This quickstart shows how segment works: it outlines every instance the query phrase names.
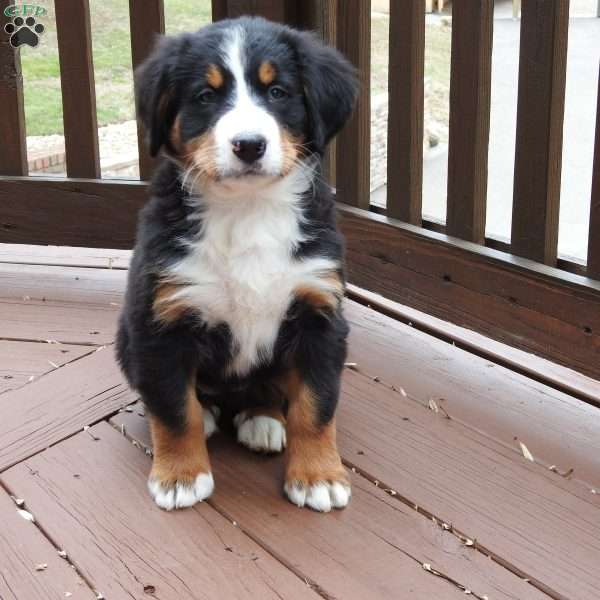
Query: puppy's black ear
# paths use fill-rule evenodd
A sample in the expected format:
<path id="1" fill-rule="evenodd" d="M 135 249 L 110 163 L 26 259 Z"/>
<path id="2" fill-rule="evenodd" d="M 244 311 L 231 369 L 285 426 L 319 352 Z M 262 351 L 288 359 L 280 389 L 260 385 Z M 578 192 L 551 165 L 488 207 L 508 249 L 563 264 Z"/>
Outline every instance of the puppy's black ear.
<path id="1" fill-rule="evenodd" d="M 181 44 L 181 39 L 162 37 L 158 42 L 148 59 L 135 70 L 135 84 L 137 114 L 146 131 L 149 150 L 151 156 L 156 156 L 162 146 L 172 151 L 169 133 L 179 110 L 179 103 L 174 74 L 174 70 Z"/>
<path id="2" fill-rule="evenodd" d="M 297 35 L 297 52 L 302 74 L 312 140 L 307 140 L 312 142 L 318 152 L 323 152 L 328 142 L 338 133 L 349 118 L 355 105 L 358 89 L 358 82 L 355 68 L 335 49 L 324 45 L 314 34 L 300 31 Z"/>

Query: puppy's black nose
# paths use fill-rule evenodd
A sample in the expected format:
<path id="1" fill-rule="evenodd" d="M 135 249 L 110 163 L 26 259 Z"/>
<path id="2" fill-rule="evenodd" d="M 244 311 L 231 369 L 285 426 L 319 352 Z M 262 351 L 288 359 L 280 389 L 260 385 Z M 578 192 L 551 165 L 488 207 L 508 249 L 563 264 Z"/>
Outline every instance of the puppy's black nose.
<path id="1" fill-rule="evenodd" d="M 246 137 L 240 137 L 233 140 L 232 145 L 233 153 L 241 160 L 246 163 L 250 164 L 261 158 L 265 154 L 267 142 L 263 136 L 250 136 Z"/>

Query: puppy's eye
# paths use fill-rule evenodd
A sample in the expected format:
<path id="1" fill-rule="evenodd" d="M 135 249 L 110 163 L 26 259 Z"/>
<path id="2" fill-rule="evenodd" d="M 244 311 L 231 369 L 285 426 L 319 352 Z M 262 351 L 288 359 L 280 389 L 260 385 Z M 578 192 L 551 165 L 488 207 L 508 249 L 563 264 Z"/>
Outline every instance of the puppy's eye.
<path id="1" fill-rule="evenodd" d="M 197 96 L 200 102 L 204 104 L 211 104 L 216 102 L 217 98 L 217 94 L 211 89 L 204 89 Z"/>
<path id="2" fill-rule="evenodd" d="M 269 88 L 268 92 L 270 100 L 279 101 L 287 97 L 288 94 L 282 87 L 274 85 Z"/>

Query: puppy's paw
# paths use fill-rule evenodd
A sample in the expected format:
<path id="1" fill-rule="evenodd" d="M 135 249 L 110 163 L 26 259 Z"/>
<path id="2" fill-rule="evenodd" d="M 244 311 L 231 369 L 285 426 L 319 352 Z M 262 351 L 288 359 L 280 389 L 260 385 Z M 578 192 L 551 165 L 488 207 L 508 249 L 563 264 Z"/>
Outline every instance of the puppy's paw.
<path id="1" fill-rule="evenodd" d="M 211 495 L 214 489 L 214 482 L 212 473 L 200 473 L 194 480 L 188 481 L 183 480 L 167 481 L 161 481 L 151 475 L 148 481 L 148 489 L 156 504 L 161 508 L 168 511 L 175 509 L 190 507 L 199 502 L 203 501 Z"/>
<path id="2" fill-rule="evenodd" d="M 270 416 L 262 415 L 247 416 L 245 410 L 234 417 L 234 423 L 237 428 L 237 441 L 253 451 L 271 453 L 275 453 L 282 452 L 286 445 L 286 433 L 285 424 L 278 419 Z"/>
<path id="3" fill-rule="evenodd" d="M 351 495 L 351 488 L 347 481 L 319 481 L 312 484 L 295 480 L 285 483 L 284 490 L 289 500 L 294 504 L 300 507 L 307 506 L 314 510 L 321 512 L 328 512 L 333 508 L 340 509 L 346 507 L 349 502 Z"/>
<path id="4" fill-rule="evenodd" d="M 205 439 L 209 439 L 214 433 L 218 432 L 218 426 L 217 421 L 220 415 L 220 411 L 217 406 L 213 406 L 209 408 L 205 407 L 203 409 L 203 423 Z"/>

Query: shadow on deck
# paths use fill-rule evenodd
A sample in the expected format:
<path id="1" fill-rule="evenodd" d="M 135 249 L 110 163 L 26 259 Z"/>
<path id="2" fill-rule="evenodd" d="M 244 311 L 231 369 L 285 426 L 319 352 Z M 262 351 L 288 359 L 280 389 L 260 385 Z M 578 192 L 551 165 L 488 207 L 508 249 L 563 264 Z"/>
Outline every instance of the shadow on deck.
<path id="1" fill-rule="evenodd" d="M 353 479 L 353 500 L 346 510 L 324 515 L 293 507 L 281 495 L 282 460 L 253 455 L 220 433 L 209 442 L 217 489 L 210 501 L 178 513 L 164 513 L 152 504 L 145 487 L 151 452 L 143 409 L 126 385 L 116 365 L 112 346 L 126 275 L 128 252 L 0 246 L 0 598 L 26 600 L 57 598 L 218 598 L 459 599 L 468 594 L 477 599 L 597 599 L 600 577 L 600 412 L 574 395 L 600 402 L 600 384 L 562 368 L 496 344 L 486 358 L 452 345 L 451 340 L 472 335 L 451 327 L 445 341 L 366 307 L 349 299 L 345 310 L 352 324 L 350 366 L 346 370 L 338 420 L 340 450 Z M 537 377 L 530 378 L 505 365 L 521 361 Z"/>

